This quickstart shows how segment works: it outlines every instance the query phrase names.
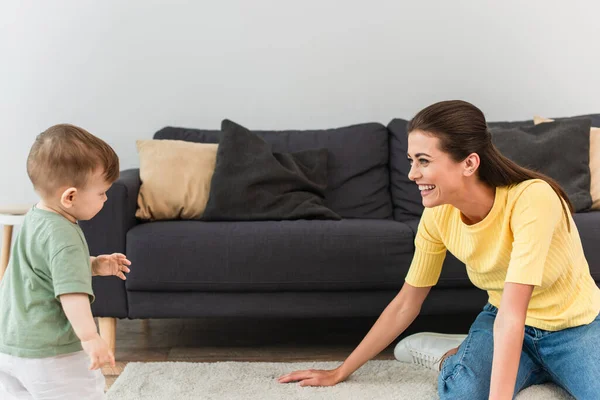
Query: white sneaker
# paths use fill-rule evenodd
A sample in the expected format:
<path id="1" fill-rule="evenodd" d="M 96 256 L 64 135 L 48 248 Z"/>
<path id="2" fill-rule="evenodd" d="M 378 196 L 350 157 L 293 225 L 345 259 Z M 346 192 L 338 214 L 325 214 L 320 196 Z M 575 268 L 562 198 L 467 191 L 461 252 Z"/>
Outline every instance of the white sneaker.
<path id="1" fill-rule="evenodd" d="M 442 356 L 450 350 L 459 346 L 467 336 L 463 334 L 443 334 L 426 332 L 422 332 L 407 337 L 401 340 L 396 346 L 394 350 L 394 356 L 398 361 L 417 364 L 433 370 L 437 372 L 440 368 L 440 363 Z"/>

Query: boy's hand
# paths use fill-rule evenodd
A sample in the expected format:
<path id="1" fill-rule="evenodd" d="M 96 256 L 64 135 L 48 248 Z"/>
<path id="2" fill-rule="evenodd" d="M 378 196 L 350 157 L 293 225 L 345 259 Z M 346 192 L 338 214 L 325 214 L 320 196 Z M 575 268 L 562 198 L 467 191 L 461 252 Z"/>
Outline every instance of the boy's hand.
<path id="1" fill-rule="evenodd" d="M 110 364 L 113 368 L 115 366 L 115 362 L 114 355 L 110 349 L 107 343 L 97 334 L 91 339 L 86 341 L 82 341 L 82 346 L 84 350 L 89 357 L 91 362 L 88 370 L 95 370 L 101 367 L 106 364 Z"/>
<path id="2" fill-rule="evenodd" d="M 132 264 L 126 257 L 126 256 L 120 253 L 114 253 L 110 255 L 101 255 L 92 259 L 92 275 L 99 276 L 116 276 L 123 280 L 126 280 L 124 273 L 129 273 L 131 270 L 127 267 Z"/>

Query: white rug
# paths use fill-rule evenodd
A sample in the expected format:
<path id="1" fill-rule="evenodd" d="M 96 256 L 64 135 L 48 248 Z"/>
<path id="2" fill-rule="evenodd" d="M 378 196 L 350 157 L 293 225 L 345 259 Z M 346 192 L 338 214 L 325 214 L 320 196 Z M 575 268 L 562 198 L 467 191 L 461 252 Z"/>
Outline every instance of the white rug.
<path id="1" fill-rule="evenodd" d="M 353 400 L 366 399 L 370 400 L 401 399 L 437 399 L 437 373 L 420 367 L 393 361 L 370 361 L 352 375 L 350 379 L 335 386 L 323 388 L 301 387 L 296 383 L 282 384 L 275 381 L 278 376 L 300 369 L 327 369 L 336 367 L 339 362 L 293 363 L 232 362 L 202 363 L 172 362 L 142 363 L 129 363 L 108 392 L 108 400 L 154 400 L 204 399 L 227 400 L 254 399 L 269 400 L 294 399 Z M 515 397 L 519 400 L 563 400 L 572 399 L 563 390 L 551 383 L 528 388 Z"/>

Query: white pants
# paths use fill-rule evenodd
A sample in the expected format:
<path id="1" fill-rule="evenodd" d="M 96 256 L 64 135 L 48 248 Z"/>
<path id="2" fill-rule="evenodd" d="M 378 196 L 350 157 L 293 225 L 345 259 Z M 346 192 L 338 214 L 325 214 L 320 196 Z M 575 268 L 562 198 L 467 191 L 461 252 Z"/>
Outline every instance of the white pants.
<path id="1" fill-rule="evenodd" d="M 0 353 L 0 399 L 5 400 L 83 400 L 104 400 L 105 379 L 100 369 L 92 371 L 88 369 L 90 362 L 89 358 L 84 351 L 52 357 L 37 359 L 16 357 Z"/>

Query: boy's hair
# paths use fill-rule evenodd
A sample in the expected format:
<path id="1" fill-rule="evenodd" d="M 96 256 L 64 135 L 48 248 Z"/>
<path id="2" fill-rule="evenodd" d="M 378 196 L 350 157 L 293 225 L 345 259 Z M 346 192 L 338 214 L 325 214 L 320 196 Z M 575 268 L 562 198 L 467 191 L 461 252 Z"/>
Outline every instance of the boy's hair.
<path id="1" fill-rule="evenodd" d="M 79 127 L 67 124 L 59 124 L 49 128 L 38 136 L 31 148 L 27 161 L 27 172 L 36 191 L 43 196 L 51 195 L 62 186 L 70 186 L 80 188 L 85 188 L 88 178 L 101 167 L 106 183 L 112 183 L 119 178 L 119 161 L 115 152 L 107 143 Z"/>

